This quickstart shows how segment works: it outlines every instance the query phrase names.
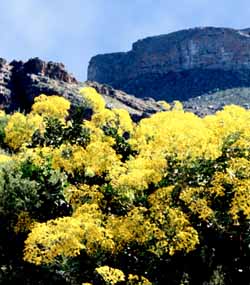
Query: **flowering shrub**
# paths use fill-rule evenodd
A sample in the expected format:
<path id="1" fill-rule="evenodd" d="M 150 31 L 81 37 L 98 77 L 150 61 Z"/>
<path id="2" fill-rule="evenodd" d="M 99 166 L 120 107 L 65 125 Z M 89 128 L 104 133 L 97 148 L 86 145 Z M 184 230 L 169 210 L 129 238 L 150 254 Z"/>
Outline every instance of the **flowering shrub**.
<path id="1" fill-rule="evenodd" d="M 241 269 L 246 274 L 250 274 L 245 258 L 249 257 L 250 185 L 250 133 L 249 128 L 250 112 L 238 106 L 229 106 L 214 115 L 201 118 L 184 111 L 178 102 L 169 110 L 160 112 L 135 124 L 126 111 L 117 109 L 111 110 L 105 108 L 105 102 L 97 92 L 89 87 L 80 92 L 94 112 L 90 120 L 84 120 L 76 125 L 67 117 L 70 103 L 55 96 L 48 98 L 44 95 L 37 99 L 30 114 L 25 115 L 16 113 L 9 117 L 2 135 L 7 146 L 15 151 L 13 155 L 2 153 L 0 163 L 5 170 L 5 163 L 15 162 L 15 173 L 11 177 L 16 184 L 10 183 L 10 174 L 1 171 L 0 193 L 2 206 L 10 212 L 16 209 L 16 217 L 10 215 L 9 230 L 16 237 L 24 240 L 23 257 L 25 261 L 50 270 L 60 270 L 68 274 L 65 278 L 69 284 L 81 284 L 86 281 L 92 284 L 149 284 L 199 284 L 212 281 L 219 274 L 227 285 L 242 279 L 236 268 Z M 47 205 L 51 215 L 46 215 L 45 207 L 40 205 Z M 197 277 L 197 268 L 204 273 Z M 6 191 L 5 184 L 11 191 Z M 2 215 L 3 224 L 6 217 Z"/>

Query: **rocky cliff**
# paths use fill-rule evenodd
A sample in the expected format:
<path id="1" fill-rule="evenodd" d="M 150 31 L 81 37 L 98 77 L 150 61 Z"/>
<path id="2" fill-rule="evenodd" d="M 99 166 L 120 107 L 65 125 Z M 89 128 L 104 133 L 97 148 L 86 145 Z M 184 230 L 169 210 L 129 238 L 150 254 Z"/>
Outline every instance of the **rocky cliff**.
<path id="1" fill-rule="evenodd" d="M 9 63 L 4 59 L 0 59 L 0 106 L 4 109 L 9 112 L 16 109 L 24 110 L 29 109 L 35 97 L 42 93 L 48 94 L 48 95 L 61 93 L 67 95 L 67 85 L 73 85 L 77 83 L 76 79 L 66 71 L 63 64 L 42 61 L 36 57 L 25 62 L 19 61 L 13 61 Z M 60 86 L 62 87 L 60 91 Z"/>
<path id="2" fill-rule="evenodd" d="M 91 59 L 88 69 L 88 79 L 108 84 L 114 87 L 135 95 L 139 97 L 152 97 L 156 99 L 164 99 L 171 102 L 173 99 L 184 100 L 201 95 L 213 90 L 250 86 L 250 29 L 240 30 L 225 28 L 206 27 L 184 30 L 165 35 L 156 36 L 137 41 L 129 52 L 98 55 Z"/>
<path id="3" fill-rule="evenodd" d="M 33 103 L 35 97 L 43 93 L 47 95 L 60 95 L 70 100 L 73 107 L 80 104 L 84 101 L 80 95 L 79 97 L 79 89 L 85 86 L 90 86 L 96 89 L 99 93 L 103 95 L 109 108 L 126 108 L 135 120 L 148 116 L 153 113 L 162 110 L 162 106 L 152 99 L 142 100 L 126 93 L 112 88 L 110 86 L 89 81 L 83 83 L 79 82 L 70 74 L 66 70 L 62 63 L 46 62 L 38 58 L 33 58 L 26 62 L 18 61 L 13 61 L 9 63 L 4 59 L 0 59 L 0 108 L 10 112 L 19 109 L 19 110 L 28 111 Z"/>
<path id="4" fill-rule="evenodd" d="M 0 59 L 0 109 L 10 112 L 16 110 L 29 111 L 34 101 L 34 98 L 42 93 L 49 95 L 58 95 L 70 100 L 73 109 L 80 104 L 84 103 L 83 99 L 79 94 L 79 89 L 85 86 L 89 86 L 94 88 L 105 98 L 107 108 L 122 108 L 127 109 L 131 116 L 136 121 L 142 118 L 147 117 L 156 112 L 163 110 L 162 105 L 152 98 L 139 98 L 116 89 L 106 84 L 101 84 L 93 81 L 79 82 L 70 74 L 66 70 L 62 63 L 46 62 L 38 58 L 33 58 L 26 62 L 18 61 L 13 61 L 9 63 L 4 59 Z M 250 88 L 239 88 L 237 89 L 228 89 L 225 91 L 218 91 L 193 98 L 183 102 L 185 109 L 201 116 L 213 113 L 223 108 L 227 104 L 238 104 L 250 109 Z"/>

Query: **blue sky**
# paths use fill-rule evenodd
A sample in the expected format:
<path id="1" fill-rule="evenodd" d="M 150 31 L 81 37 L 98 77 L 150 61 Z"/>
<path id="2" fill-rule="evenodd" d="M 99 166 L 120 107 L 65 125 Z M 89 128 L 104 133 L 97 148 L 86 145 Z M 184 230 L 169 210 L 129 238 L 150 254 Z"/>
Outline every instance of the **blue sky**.
<path id="1" fill-rule="evenodd" d="M 0 0 L 0 56 L 8 60 L 17 59 L 24 60 L 37 56 L 45 60 L 50 60 L 64 63 L 67 69 L 81 81 L 86 79 L 87 66 L 90 58 L 96 54 L 130 50 L 133 42 L 148 36 L 163 34 L 182 29 L 200 26 L 219 26 L 237 28 L 245 28 L 250 27 L 250 6 L 248 0 L 128 0 Z"/>

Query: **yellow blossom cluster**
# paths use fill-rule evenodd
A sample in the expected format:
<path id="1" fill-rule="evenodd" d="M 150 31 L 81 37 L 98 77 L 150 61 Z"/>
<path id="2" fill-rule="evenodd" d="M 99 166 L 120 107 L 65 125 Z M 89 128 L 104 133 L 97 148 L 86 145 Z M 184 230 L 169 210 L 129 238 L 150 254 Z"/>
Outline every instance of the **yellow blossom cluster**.
<path id="1" fill-rule="evenodd" d="M 92 108 L 95 113 L 97 113 L 105 109 L 105 105 L 106 105 L 104 100 L 102 96 L 99 94 L 97 92 L 94 88 L 90 87 L 85 87 L 80 90 L 80 93 L 82 96 L 86 101 L 88 106 Z"/>
<path id="2" fill-rule="evenodd" d="M 172 194 L 175 187 L 171 186 L 170 187 L 160 188 L 153 193 L 149 196 L 150 210 L 150 214 L 151 218 L 158 227 L 159 228 L 158 232 L 162 232 L 165 234 L 158 236 L 154 235 L 157 240 L 156 244 L 152 247 L 151 251 L 160 256 L 165 253 L 172 255 L 177 251 L 185 250 L 187 252 L 194 250 L 199 241 L 198 233 L 191 225 L 186 214 L 178 207 L 171 207 L 174 203 L 173 204 Z"/>
<path id="3" fill-rule="evenodd" d="M 0 153 L 0 163 L 4 163 L 10 161 L 12 159 L 11 156 L 10 156 L 6 154 Z"/>
<path id="4" fill-rule="evenodd" d="M 23 144 L 28 144 L 31 140 L 32 136 L 35 131 L 35 130 L 43 128 L 43 119 L 40 115 L 34 114 L 30 114 L 26 116 L 22 113 L 16 112 L 9 118 L 7 125 L 5 128 L 5 143 L 11 148 L 16 151 L 17 150 L 21 148 Z"/>
<path id="5" fill-rule="evenodd" d="M 18 216 L 17 221 L 14 227 L 14 230 L 16 234 L 23 232 L 27 232 L 31 229 L 34 224 L 34 221 L 30 216 L 28 212 L 23 211 L 21 212 L 20 212 Z"/>
<path id="6" fill-rule="evenodd" d="M 85 203 L 89 203 L 93 204 L 94 203 L 100 205 L 103 203 L 104 195 L 101 193 L 99 185 L 91 185 L 91 186 L 87 184 L 80 184 L 76 186 L 74 185 L 70 185 L 64 190 L 64 194 L 66 199 L 71 206 L 75 209 L 76 209 L 80 206 Z"/>
<path id="7" fill-rule="evenodd" d="M 43 264 L 56 263 L 58 257 L 63 256 L 69 257 L 78 255 L 80 254 L 80 250 L 84 248 L 84 246 L 81 242 L 82 238 L 83 230 L 78 219 L 71 217 L 64 217 L 49 221 L 46 223 L 38 223 L 34 225 L 31 232 L 28 236 L 27 240 L 25 241 L 24 260 L 31 262 L 38 265 Z"/>
<path id="8" fill-rule="evenodd" d="M 97 273 L 102 276 L 102 277 L 107 285 L 113 285 L 119 283 L 117 282 L 125 281 L 125 276 L 123 272 L 121 270 L 107 266 L 103 266 L 96 268 Z"/>
<path id="9" fill-rule="evenodd" d="M 70 102 L 62 97 L 57 96 L 53 95 L 51 96 L 47 96 L 43 94 L 42 94 L 34 99 L 34 103 L 32 107 L 32 113 L 41 115 L 45 117 L 54 117 L 60 119 L 64 119 L 67 115 L 68 117 L 68 113 L 70 106 Z"/>
<path id="10" fill-rule="evenodd" d="M 22 213 L 18 219 L 15 231 L 20 232 L 27 228 L 30 232 L 25 243 L 24 260 L 38 265 L 58 263 L 62 257 L 68 259 L 83 254 L 98 261 L 96 271 L 107 284 L 115 284 L 126 279 L 127 284 L 152 284 L 145 277 L 128 273 L 108 266 L 100 266 L 107 257 L 117 258 L 133 247 L 139 248 L 144 254 L 153 254 L 157 259 L 166 254 L 173 255 L 179 252 L 187 253 L 199 247 L 200 239 L 198 225 L 194 222 L 228 232 L 240 219 L 250 220 L 250 111 L 237 106 L 229 106 L 213 115 L 202 118 L 183 110 L 182 105 L 177 101 L 171 110 L 166 104 L 162 103 L 167 110 L 155 114 L 136 123 L 132 121 L 127 111 L 116 109 L 106 109 L 104 99 L 92 88 L 84 88 L 81 93 L 87 103 L 94 111 L 91 120 L 83 120 L 80 125 L 89 131 L 89 141 L 84 146 L 65 141 L 58 145 L 28 147 L 35 131 L 46 128 L 46 122 L 43 118 L 47 116 L 65 121 L 66 125 L 72 123 L 66 121 L 70 104 L 62 98 L 41 96 L 36 100 L 31 113 L 27 115 L 15 113 L 9 117 L 5 130 L 5 143 L 17 153 L 12 156 L 20 162 L 28 158 L 37 166 L 43 165 L 49 160 L 52 169 L 63 173 L 68 180 L 62 196 L 72 209 L 71 216 L 56 218 L 43 223 L 36 223 L 29 229 L 28 214 Z M 13 158 L 8 155 L 0 154 L 0 162 Z"/>
<path id="11" fill-rule="evenodd" d="M 135 275 L 131 274 L 129 274 L 128 279 L 128 280 L 127 284 L 130 285 L 152 285 L 152 284 L 146 277 L 142 276 Z"/>
<path id="12" fill-rule="evenodd" d="M 156 151 L 160 154 L 165 156 L 170 155 L 176 155 L 178 159 L 193 159 L 199 157 L 203 157 L 207 159 L 212 158 L 214 159 L 220 155 L 220 149 L 214 138 L 212 129 L 208 128 L 204 122 L 204 120 L 191 113 L 186 113 L 178 109 L 175 109 L 170 112 L 163 112 L 157 113 L 151 117 L 141 120 L 141 121 L 135 131 L 134 135 L 131 139 L 132 146 L 141 152 L 153 153 Z"/>

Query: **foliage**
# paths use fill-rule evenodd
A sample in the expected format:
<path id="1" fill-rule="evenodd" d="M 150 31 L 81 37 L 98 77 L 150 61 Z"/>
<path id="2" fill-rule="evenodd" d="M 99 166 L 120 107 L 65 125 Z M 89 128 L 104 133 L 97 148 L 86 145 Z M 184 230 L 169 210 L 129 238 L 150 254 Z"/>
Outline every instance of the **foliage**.
<path id="1" fill-rule="evenodd" d="M 24 260 L 28 260 L 28 261 L 38 265 L 54 262 L 58 256 L 61 256 L 62 258 L 74 256 L 78 255 L 83 247 L 81 240 L 83 233 L 78 220 L 68 217 L 64 217 L 45 223 L 37 223 L 32 227 L 32 231 L 29 235 L 25 243 Z"/>
<path id="2" fill-rule="evenodd" d="M 68 116 L 68 112 L 70 107 L 70 103 L 65 99 L 62 97 L 57 96 L 53 95 L 51 96 L 47 96 L 43 94 L 42 94 L 34 99 L 34 103 L 32 107 L 32 113 L 35 114 L 42 115 L 46 117 L 51 117 L 61 119 L 63 119 Z"/>
<path id="3" fill-rule="evenodd" d="M 102 276 L 102 277 L 107 285 L 113 285 L 119 283 L 117 282 L 125 281 L 125 276 L 123 272 L 121 270 L 109 267 L 110 266 L 102 266 L 97 268 L 96 269 L 97 273 Z"/>
<path id="4" fill-rule="evenodd" d="M 4 147 L 5 132 L 4 130 L 7 124 L 8 120 L 8 115 L 6 115 L 4 111 L 0 111 L 0 147 Z"/>
<path id="5" fill-rule="evenodd" d="M 22 211 L 31 211 L 33 207 L 39 207 L 40 203 L 38 193 L 39 185 L 37 181 L 32 180 L 28 177 L 24 178 L 20 170 L 19 172 L 17 167 L 14 161 L 7 161 L 6 163 L 2 163 L 0 169 L 0 214 L 2 217 L 19 213 Z"/>
<path id="6" fill-rule="evenodd" d="M 2 232 L 1 241 L 5 248 L 0 246 L 2 256 L 1 267 L 33 266 L 32 275 L 45 269 L 58 279 L 58 271 L 66 284 L 211 284 L 244 284 L 244 278 L 250 280 L 249 259 L 250 209 L 250 112 L 238 106 L 228 106 L 216 114 L 202 118 L 184 111 L 178 102 L 169 110 L 155 114 L 134 124 L 126 111 L 117 109 L 111 110 L 105 108 L 105 102 L 96 91 L 90 88 L 86 88 L 80 92 L 94 112 L 88 121 L 68 117 L 69 103 L 54 96 L 47 98 L 44 94 L 36 101 L 30 114 L 14 113 L 7 118 L 4 114 L 2 133 L 4 150 L 0 156 L 0 209 Z M 13 238 L 13 250 L 8 246 L 8 237 Z"/>
<path id="7" fill-rule="evenodd" d="M 17 112 L 12 115 L 11 115 L 5 128 L 5 137 L 4 141 L 12 150 L 16 151 L 20 149 L 24 144 L 28 144 L 31 140 L 33 133 L 42 126 L 42 117 L 38 115 L 35 115 L 31 114 L 27 116 L 23 114 Z"/>
<path id="8" fill-rule="evenodd" d="M 90 87 L 86 87 L 82 89 L 81 88 L 80 93 L 86 101 L 88 106 L 92 108 L 95 113 L 97 113 L 105 109 L 105 102 L 101 95 L 97 93 L 97 92 L 94 88 Z"/>

